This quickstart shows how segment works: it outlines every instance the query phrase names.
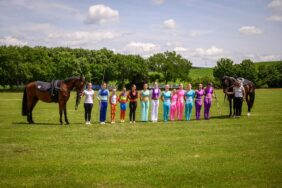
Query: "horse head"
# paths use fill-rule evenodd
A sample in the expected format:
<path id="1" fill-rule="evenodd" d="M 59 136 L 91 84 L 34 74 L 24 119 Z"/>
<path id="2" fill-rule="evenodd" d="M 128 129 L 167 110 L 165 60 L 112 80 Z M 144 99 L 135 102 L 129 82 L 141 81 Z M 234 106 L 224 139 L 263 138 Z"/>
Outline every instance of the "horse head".
<path id="1" fill-rule="evenodd" d="M 75 109 L 76 111 L 80 102 L 82 93 L 83 93 L 84 87 L 86 82 L 85 81 L 85 77 L 81 76 L 74 82 L 74 86 L 76 90 L 77 94 L 76 99 Z"/>
<path id="2" fill-rule="evenodd" d="M 223 92 L 226 93 L 226 91 L 230 90 L 233 86 L 236 81 L 236 79 L 232 77 L 226 76 L 224 76 L 221 81 L 223 89 Z"/>

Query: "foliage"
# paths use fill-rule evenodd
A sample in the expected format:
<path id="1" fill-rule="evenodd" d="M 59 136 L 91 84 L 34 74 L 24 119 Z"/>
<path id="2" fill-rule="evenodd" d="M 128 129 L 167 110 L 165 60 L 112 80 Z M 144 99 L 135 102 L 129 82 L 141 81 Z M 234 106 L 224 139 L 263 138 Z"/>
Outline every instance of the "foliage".
<path id="1" fill-rule="evenodd" d="M 189 79 L 189 72 L 192 67 L 192 63 L 181 56 L 174 51 L 172 52 L 168 52 L 167 50 L 167 52 L 155 54 L 148 59 L 149 61 L 149 68 L 153 71 L 161 72 L 163 75 L 164 82 L 167 83 L 171 81 L 175 82 L 178 78 L 181 81 L 188 81 Z"/>

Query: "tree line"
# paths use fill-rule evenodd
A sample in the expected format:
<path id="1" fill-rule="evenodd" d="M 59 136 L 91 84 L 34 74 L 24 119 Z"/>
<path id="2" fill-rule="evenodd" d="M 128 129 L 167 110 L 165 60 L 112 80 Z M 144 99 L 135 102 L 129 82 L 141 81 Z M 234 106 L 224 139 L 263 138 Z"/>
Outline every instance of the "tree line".
<path id="1" fill-rule="evenodd" d="M 224 76 L 231 76 L 236 78 L 238 77 L 242 77 L 249 80 L 253 81 L 258 88 L 261 87 L 269 87 L 273 88 L 282 87 L 282 62 L 274 63 L 273 63 L 269 65 L 264 64 L 257 66 L 250 60 L 248 59 L 244 60 L 239 64 L 234 64 L 234 63 L 231 59 L 225 58 L 221 58 L 221 59 L 217 61 L 217 65 L 214 67 L 213 72 L 215 79 L 219 80 Z"/>
<path id="2" fill-rule="evenodd" d="M 170 52 L 157 53 L 145 59 L 139 55 L 128 55 L 116 53 L 105 48 L 98 50 L 91 50 L 79 48 L 75 49 L 64 47 L 49 48 L 39 46 L 35 47 L 23 46 L 0 46 L 0 85 L 4 87 L 8 85 L 11 87 L 22 85 L 35 80 L 48 81 L 55 79 L 64 79 L 68 77 L 75 76 L 84 75 L 87 81 L 90 81 L 95 84 L 101 84 L 102 81 L 111 82 L 120 87 L 123 85 L 129 86 L 133 83 L 137 84 L 138 88 L 142 87 L 142 84 L 146 82 L 152 83 L 156 80 L 163 83 L 190 82 L 194 85 L 201 83 L 205 84 L 212 81 L 218 87 L 220 87 L 220 81 L 223 75 L 238 77 L 243 77 L 251 80 L 260 86 L 277 87 L 281 87 L 282 70 L 281 63 L 275 67 L 271 66 L 260 67 L 257 70 L 252 60 L 244 60 L 241 64 L 236 64 L 230 59 L 220 59 L 217 63 L 213 70 L 214 78 L 207 76 L 193 79 L 189 77 L 189 73 L 192 67 L 192 63 L 174 51 Z"/>
<path id="3" fill-rule="evenodd" d="M 138 55 L 131 55 L 117 54 L 110 50 L 104 48 L 99 50 L 74 49 L 63 47 L 52 48 L 42 47 L 31 47 L 25 46 L 21 47 L 17 46 L 0 46 L 0 84 L 4 87 L 8 85 L 12 87 L 18 85 L 22 85 L 35 80 L 50 81 L 54 79 L 64 79 L 71 76 L 75 76 L 84 75 L 88 81 L 98 84 L 103 80 L 107 82 L 115 82 L 118 86 L 134 83 L 140 85 L 145 82 L 152 82 L 159 78 L 159 81 L 168 83 L 178 79 L 181 81 L 188 81 L 189 72 L 192 66 L 191 62 L 175 52 L 165 52 L 156 54 L 146 59 Z"/>

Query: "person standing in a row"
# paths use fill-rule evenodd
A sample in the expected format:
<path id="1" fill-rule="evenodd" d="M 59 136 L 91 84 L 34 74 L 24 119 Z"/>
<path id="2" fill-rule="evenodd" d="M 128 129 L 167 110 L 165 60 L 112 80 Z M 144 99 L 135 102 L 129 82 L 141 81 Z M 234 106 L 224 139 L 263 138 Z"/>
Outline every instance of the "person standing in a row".
<path id="1" fill-rule="evenodd" d="M 165 85 L 165 91 L 162 92 L 161 100 L 163 101 L 163 118 L 166 123 L 169 119 L 170 110 L 171 100 L 171 92 L 169 90 L 169 85 Z"/>
<path id="2" fill-rule="evenodd" d="M 158 114 L 159 102 L 159 98 L 161 94 L 161 92 L 159 88 L 158 89 L 158 84 L 156 81 L 154 84 L 154 87 L 151 92 L 152 103 L 151 112 L 151 120 L 153 123 L 158 121 Z"/>
<path id="3" fill-rule="evenodd" d="M 135 122 L 135 115 L 137 106 L 138 92 L 136 90 L 136 85 L 133 84 L 131 90 L 128 94 L 128 96 L 127 96 L 130 102 L 129 104 L 130 112 L 129 117 L 130 115 L 130 123 L 132 123 L 132 120 L 134 124 Z"/>
<path id="4" fill-rule="evenodd" d="M 87 89 L 84 90 L 81 96 L 85 96 L 84 106 L 85 112 L 85 123 L 88 125 L 90 125 L 92 108 L 93 106 L 94 90 L 92 88 L 92 84 L 90 83 L 87 84 Z"/>
<path id="5" fill-rule="evenodd" d="M 141 108 L 142 106 L 141 115 L 141 119 L 143 122 L 147 122 L 148 120 L 149 104 L 150 104 L 149 101 L 150 91 L 148 89 L 148 84 L 145 83 L 143 86 L 143 89 L 140 94 Z"/>
<path id="6" fill-rule="evenodd" d="M 185 102 L 186 100 L 185 109 L 185 117 L 187 121 L 190 121 L 193 107 L 194 102 L 195 92 L 192 88 L 192 85 L 190 84 L 188 84 L 186 93 L 185 94 Z"/>
<path id="7" fill-rule="evenodd" d="M 214 90 L 212 86 L 212 83 L 208 83 L 207 87 L 204 88 L 204 114 L 205 119 L 208 120 L 210 117 L 210 109 L 212 102 L 212 97 L 216 98 L 215 97 L 214 94 Z"/>
<path id="8" fill-rule="evenodd" d="M 176 89 L 173 89 L 171 99 L 170 114 L 170 120 L 173 121 L 177 118 L 177 105 L 178 97 Z"/>
<path id="9" fill-rule="evenodd" d="M 100 124 L 105 124 L 106 119 L 106 115 L 108 103 L 109 90 L 107 89 L 107 85 L 105 81 L 102 85 L 102 87 L 98 92 L 97 100 L 98 99 L 100 103 Z"/>
<path id="10" fill-rule="evenodd" d="M 119 100 L 118 98 L 120 105 L 120 120 L 122 123 L 125 122 L 125 118 L 126 106 L 127 100 L 126 87 L 123 87 L 122 91 L 119 96 Z"/>
<path id="11" fill-rule="evenodd" d="M 199 120 L 200 118 L 200 114 L 202 106 L 202 97 L 204 94 L 204 92 L 202 84 L 199 84 L 198 89 L 198 91 L 197 89 L 195 93 L 196 97 L 195 102 L 195 106 L 196 110 L 195 108 L 196 114 L 196 120 Z"/>
<path id="12" fill-rule="evenodd" d="M 112 124 L 115 123 L 116 106 L 117 105 L 118 97 L 116 95 L 116 91 L 115 87 L 112 91 L 112 93 L 109 100 L 110 101 L 111 109 L 111 122 Z"/>
<path id="13" fill-rule="evenodd" d="M 178 120 L 182 120 L 183 116 L 184 106 L 184 100 L 185 90 L 183 88 L 183 84 L 180 84 L 179 86 L 179 90 L 177 92 L 178 99 L 177 100 L 177 108 Z"/>

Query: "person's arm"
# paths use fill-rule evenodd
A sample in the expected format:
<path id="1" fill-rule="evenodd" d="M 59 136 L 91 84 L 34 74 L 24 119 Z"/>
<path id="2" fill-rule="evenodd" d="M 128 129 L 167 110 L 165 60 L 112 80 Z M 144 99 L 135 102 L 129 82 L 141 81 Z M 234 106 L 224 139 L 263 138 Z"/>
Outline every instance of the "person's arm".
<path id="1" fill-rule="evenodd" d="M 161 101 L 164 102 L 164 93 L 162 93 L 161 96 Z"/>
<path id="2" fill-rule="evenodd" d="M 109 103 L 112 104 L 111 102 L 112 102 L 111 98 L 112 100 L 112 95 L 110 95 L 109 99 Z"/>
<path id="3" fill-rule="evenodd" d="M 98 93 L 96 98 L 97 98 L 100 103 L 100 91 L 102 90 L 98 90 Z"/>
<path id="4" fill-rule="evenodd" d="M 142 90 L 140 93 L 140 100 L 141 102 L 143 98 L 142 95 Z"/>
<path id="5" fill-rule="evenodd" d="M 244 100 L 246 100 L 246 97 L 245 99 L 246 95 L 244 87 L 242 87 L 243 99 Z"/>

